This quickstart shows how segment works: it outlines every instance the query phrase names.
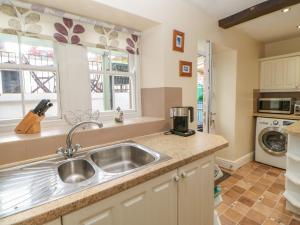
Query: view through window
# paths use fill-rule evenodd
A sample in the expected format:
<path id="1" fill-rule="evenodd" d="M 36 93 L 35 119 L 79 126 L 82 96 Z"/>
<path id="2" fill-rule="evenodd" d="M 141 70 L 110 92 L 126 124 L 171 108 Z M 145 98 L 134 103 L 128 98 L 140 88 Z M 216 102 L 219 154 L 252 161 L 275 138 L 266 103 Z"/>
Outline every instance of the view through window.
<path id="1" fill-rule="evenodd" d="M 54 53 L 53 46 L 51 41 L 32 38 L 30 37 L 19 37 L 15 35 L 0 34 L 0 120 L 5 120 L 20 119 L 29 111 L 34 108 L 41 99 L 50 99 L 54 105 L 47 113 L 47 117 L 58 117 L 59 112 L 57 98 L 57 69 L 54 60 Z"/>
<path id="2" fill-rule="evenodd" d="M 115 110 L 118 106 L 123 110 L 135 110 L 135 63 L 133 58 L 127 52 L 119 51 L 105 50 L 93 48 L 88 48 L 88 58 L 91 84 L 92 106 L 93 110 L 106 111 Z"/>

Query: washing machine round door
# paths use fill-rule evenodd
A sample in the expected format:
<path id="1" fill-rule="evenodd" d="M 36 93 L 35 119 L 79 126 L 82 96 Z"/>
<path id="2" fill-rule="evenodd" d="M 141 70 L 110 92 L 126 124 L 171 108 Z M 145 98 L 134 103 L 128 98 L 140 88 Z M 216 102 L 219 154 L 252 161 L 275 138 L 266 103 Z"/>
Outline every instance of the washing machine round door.
<path id="1" fill-rule="evenodd" d="M 262 149 L 266 152 L 272 155 L 279 156 L 285 155 L 287 151 L 287 135 L 283 130 L 283 129 L 276 127 L 269 127 L 262 130 L 259 136 L 259 143 Z"/>

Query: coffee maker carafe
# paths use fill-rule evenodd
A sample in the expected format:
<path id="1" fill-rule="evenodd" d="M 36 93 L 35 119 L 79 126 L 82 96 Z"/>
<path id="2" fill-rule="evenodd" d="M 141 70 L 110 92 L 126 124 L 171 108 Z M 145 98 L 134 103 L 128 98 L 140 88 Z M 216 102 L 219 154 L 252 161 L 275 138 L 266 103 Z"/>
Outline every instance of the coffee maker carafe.
<path id="1" fill-rule="evenodd" d="M 192 107 L 172 107 L 170 110 L 170 116 L 173 120 L 173 128 L 171 129 L 171 133 L 178 135 L 187 137 L 188 136 L 195 134 L 195 131 L 191 129 L 189 129 L 189 122 L 193 122 L 194 120 L 194 108 Z M 190 120 L 189 118 L 190 115 Z"/>

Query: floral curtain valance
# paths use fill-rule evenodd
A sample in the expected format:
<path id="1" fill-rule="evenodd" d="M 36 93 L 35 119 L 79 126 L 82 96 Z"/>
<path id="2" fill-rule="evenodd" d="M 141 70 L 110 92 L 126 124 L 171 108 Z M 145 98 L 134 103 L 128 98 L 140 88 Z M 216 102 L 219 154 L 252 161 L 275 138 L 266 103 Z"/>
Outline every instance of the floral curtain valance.
<path id="1" fill-rule="evenodd" d="M 130 29 L 106 23 L 99 21 L 91 20 L 87 18 L 77 16 L 64 12 L 44 7 L 44 6 L 20 2 L 21 1 L 8 1 L 0 4 L 0 31 L 3 33 L 28 35 L 43 38 L 52 39 L 58 42 L 72 44 L 109 49 L 117 49 L 126 51 L 131 54 L 139 54 L 138 43 L 140 33 Z"/>

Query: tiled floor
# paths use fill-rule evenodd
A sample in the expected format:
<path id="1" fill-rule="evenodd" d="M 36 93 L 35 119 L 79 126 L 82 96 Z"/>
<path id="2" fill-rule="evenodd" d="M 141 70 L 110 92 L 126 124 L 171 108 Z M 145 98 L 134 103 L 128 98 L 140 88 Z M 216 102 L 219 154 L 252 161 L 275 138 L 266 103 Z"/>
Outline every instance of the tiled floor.
<path id="1" fill-rule="evenodd" d="M 221 183 L 223 202 L 217 209 L 222 225 L 296 225 L 300 225 L 300 218 L 285 210 L 285 200 L 283 196 L 285 179 L 284 175 L 284 171 L 279 169 L 254 162 L 250 162 L 238 170 L 230 177 Z"/>

